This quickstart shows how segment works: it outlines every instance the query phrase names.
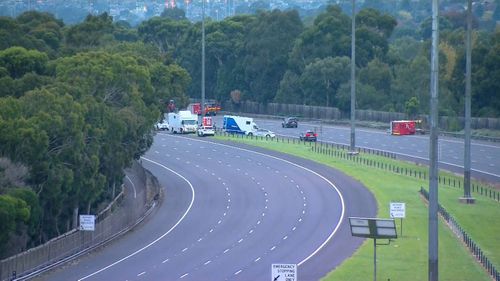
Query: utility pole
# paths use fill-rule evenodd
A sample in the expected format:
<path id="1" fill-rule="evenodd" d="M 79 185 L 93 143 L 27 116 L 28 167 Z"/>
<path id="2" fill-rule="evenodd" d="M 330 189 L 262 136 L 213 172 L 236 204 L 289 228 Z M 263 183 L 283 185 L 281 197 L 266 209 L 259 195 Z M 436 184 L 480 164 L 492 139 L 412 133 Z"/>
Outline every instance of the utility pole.
<path id="1" fill-rule="evenodd" d="M 431 58 L 431 69 L 430 110 L 430 153 L 429 157 L 430 161 L 429 182 L 429 223 L 428 234 L 429 238 L 428 251 L 429 255 L 428 268 L 428 281 L 438 281 L 438 205 L 438 91 L 439 85 L 438 81 L 439 75 L 439 62 L 438 58 L 439 52 L 439 19 L 438 14 L 439 4 L 439 0 L 432 0 L 432 35 Z"/>
<path id="2" fill-rule="evenodd" d="M 464 193 L 463 197 L 459 199 L 460 202 L 468 204 L 472 204 L 476 201 L 471 196 L 471 130 L 470 126 L 471 120 L 471 51 L 472 47 L 471 43 L 472 29 L 472 0 L 468 0 L 467 15 L 466 47 L 466 75 L 465 98 L 465 115 L 464 138 Z"/>
<path id="3" fill-rule="evenodd" d="M 353 153 L 355 152 L 355 95 L 355 38 L 355 0 L 352 0 L 352 8 L 351 31 L 351 98 L 350 115 L 351 119 L 350 146 L 350 152 Z"/>
<path id="4" fill-rule="evenodd" d="M 205 116 L 205 0 L 202 0 L 202 63 L 201 84 L 201 116 Z"/>

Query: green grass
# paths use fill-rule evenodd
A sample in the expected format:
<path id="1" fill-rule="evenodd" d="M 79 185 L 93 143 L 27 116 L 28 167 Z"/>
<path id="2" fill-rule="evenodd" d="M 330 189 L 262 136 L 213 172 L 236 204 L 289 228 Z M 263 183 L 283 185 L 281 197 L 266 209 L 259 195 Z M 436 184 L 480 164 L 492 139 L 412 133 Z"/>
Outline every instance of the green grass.
<path id="1" fill-rule="evenodd" d="M 388 246 L 377 246 L 377 280 L 393 280 L 418 281 L 427 279 L 428 249 L 428 210 L 425 202 L 419 195 L 418 191 L 421 186 L 428 187 L 428 180 L 418 179 L 367 166 L 347 160 L 324 155 L 319 153 L 312 153 L 310 145 L 280 143 L 261 140 L 255 140 L 219 136 L 220 139 L 231 140 L 241 142 L 287 153 L 317 161 L 331 166 L 362 182 L 375 196 L 378 204 L 378 217 L 388 217 L 389 201 L 406 202 L 406 217 L 404 221 L 403 235 Z M 463 205 L 458 203 L 458 199 L 463 193 L 462 189 L 445 186 L 439 186 L 439 201 L 457 220 L 483 250 L 497 268 L 500 268 L 500 245 L 497 241 L 500 228 L 498 221 L 500 217 L 500 203 L 480 195 L 475 195 L 478 204 L 472 205 Z M 458 281 L 463 280 L 491 280 L 486 272 L 474 259 L 467 249 L 455 236 L 442 220 L 439 226 L 439 272 L 440 280 Z M 354 255 L 329 274 L 324 280 L 373 280 L 373 240 L 367 239 Z M 371 155 L 359 155 L 363 157 L 396 164 L 401 167 L 416 168 L 427 171 L 426 167 L 417 167 L 413 164 Z M 400 225 L 397 219 L 398 234 Z"/>

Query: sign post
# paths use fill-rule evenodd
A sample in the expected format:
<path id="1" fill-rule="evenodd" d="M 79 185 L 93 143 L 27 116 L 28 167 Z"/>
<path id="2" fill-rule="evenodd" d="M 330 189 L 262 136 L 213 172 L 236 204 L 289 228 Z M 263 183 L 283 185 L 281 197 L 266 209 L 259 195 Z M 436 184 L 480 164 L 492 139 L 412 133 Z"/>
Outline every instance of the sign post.
<path id="1" fill-rule="evenodd" d="M 80 215 L 79 218 L 80 223 L 79 228 L 80 230 L 85 231 L 94 231 L 95 229 L 95 215 Z"/>
<path id="2" fill-rule="evenodd" d="M 274 281 L 297 281 L 297 265 L 295 264 L 272 264 L 272 273 L 271 280 Z"/>
<path id="3" fill-rule="evenodd" d="M 403 218 L 405 218 L 405 203 L 399 202 L 390 202 L 390 217 L 393 218 L 400 218 L 401 224 L 401 236 L 403 236 Z"/>
<path id="4" fill-rule="evenodd" d="M 377 272 L 376 259 L 376 245 L 389 245 L 390 239 L 397 238 L 397 232 L 395 223 L 394 219 L 367 218 L 353 217 L 349 217 L 350 228 L 352 236 L 354 236 L 374 239 L 374 281 L 376 281 Z M 377 244 L 376 239 L 389 239 L 389 243 L 385 244 Z"/>

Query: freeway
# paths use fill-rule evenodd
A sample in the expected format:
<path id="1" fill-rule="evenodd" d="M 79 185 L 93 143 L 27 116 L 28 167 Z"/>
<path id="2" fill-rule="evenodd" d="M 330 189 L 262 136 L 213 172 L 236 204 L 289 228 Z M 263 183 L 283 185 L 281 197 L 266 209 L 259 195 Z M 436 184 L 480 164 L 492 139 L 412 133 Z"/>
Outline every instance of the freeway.
<path id="1" fill-rule="evenodd" d="M 367 148 L 396 153 L 400 158 L 414 161 L 426 164 L 429 158 L 429 135 L 394 136 L 380 130 L 361 128 L 356 128 L 356 147 L 363 148 Z M 319 132 L 318 139 L 320 141 L 349 145 L 350 143 L 350 127 L 327 125 L 320 122 L 300 121 L 298 128 L 281 128 L 281 120 L 273 119 L 253 118 L 259 127 L 271 130 L 278 135 L 298 138 L 299 134 L 307 129 L 312 129 Z M 495 183 L 500 183 L 500 144 L 473 140 L 471 144 L 471 164 L 473 177 Z M 439 145 L 438 150 L 439 163 L 440 167 L 457 173 L 463 173 L 464 159 L 464 141 L 461 139 L 440 136 L 438 141 Z M 216 121 L 219 126 L 222 126 L 222 116 L 217 116 Z"/>
<path id="2" fill-rule="evenodd" d="M 158 133 L 151 148 L 142 159 L 142 163 L 157 177 L 165 192 L 165 200 L 156 213 L 133 231 L 102 249 L 85 256 L 40 278 L 44 280 L 270 280 L 272 263 L 292 263 L 298 265 L 299 280 L 318 280 L 352 254 L 361 243 L 361 239 L 351 237 L 347 221 L 348 216 L 361 216 L 372 217 L 376 215 L 376 203 L 372 195 L 358 182 L 333 169 L 311 161 L 261 149 L 193 137 Z"/>

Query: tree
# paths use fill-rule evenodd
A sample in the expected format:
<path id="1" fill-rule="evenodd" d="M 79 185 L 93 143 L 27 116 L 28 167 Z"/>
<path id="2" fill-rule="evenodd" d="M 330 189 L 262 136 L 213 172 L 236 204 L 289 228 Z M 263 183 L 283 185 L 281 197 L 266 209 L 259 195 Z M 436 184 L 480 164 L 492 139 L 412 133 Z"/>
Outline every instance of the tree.
<path id="1" fill-rule="evenodd" d="M 71 51 L 75 51 L 93 49 L 97 47 L 105 45 L 114 39 L 112 34 L 114 30 L 113 19 L 106 13 L 96 16 L 92 15 L 88 15 L 84 22 L 72 26 L 67 29 L 65 37 L 66 47 Z"/>
<path id="2" fill-rule="evenodd" d="M 174 20 L 170 18 L 160 17 L 154 17 L 146 21 L 141 23 L 138 28 L 139 35 L 145 43 L 150 43 L 156 46 L 161 54 L 168 54 L 172 55 L 178 46 L 181 39 L 185 34 L 191 25 L 189 21 L 185 20 Z"/>
<path id="3" fill-rule="evenodd" d="M 349 79 L 350 59 L 347 57 L 336 57 L 334 58 L 328 57 L 321 60 L 317 60 L 311 64 L 307 65 L 300 79 L 301 83 L 301 88 L 304 89 L 306 104 L 317 105 L 332 106 L 332 102 L 335 98 L 337 91 L 341 84 L 347 82 Z"/>
<path id="4" fill-rule="evenodd" d="M 243 65 L 245 81 L 248 90 L 253 100 L 265 103 L 274 99 L 280 82 L 286 70 L 286 65 L 288 58 L 287 54 L 291 49 L 293 43 L 302 30 L 302 25 L 297 11 L 283 12 L 275 10 L 271 12 L 262 12 L 258 13 L 256 20 L 251 24 L 249 33 L 245 43 L 244 52 L 245 56 L 241 62 Z"/>
<path id="5" fill-rule="evenodd" d="M 35 50 L 27 50 L 22 47 L 12 47 L 7 49 L 0 52 L 0 66 L 4 67 L 9 73 L 12 78 L 19 78 L 28 72 L 32 72 L 40 74 L 44 74 L 47 66 L 48 58 L 46 54 Z"/>
<path id="6" fill-rule="evenodd" d="M 165 8 L 161 14 L 160 17 L 164 18 L 168 18 L 174 20 L 187 20 L 184 10 L 177 7 L 173 7 L 175 8 Z"/>

